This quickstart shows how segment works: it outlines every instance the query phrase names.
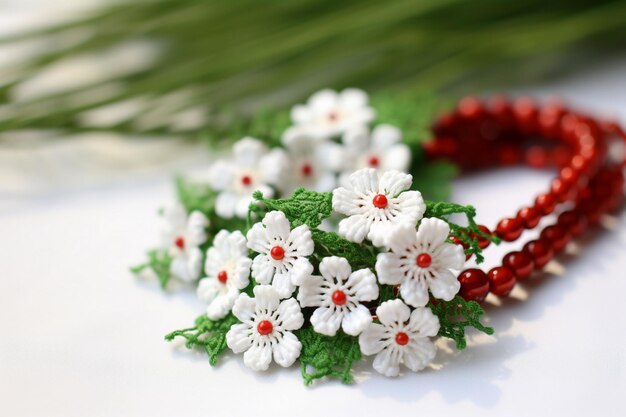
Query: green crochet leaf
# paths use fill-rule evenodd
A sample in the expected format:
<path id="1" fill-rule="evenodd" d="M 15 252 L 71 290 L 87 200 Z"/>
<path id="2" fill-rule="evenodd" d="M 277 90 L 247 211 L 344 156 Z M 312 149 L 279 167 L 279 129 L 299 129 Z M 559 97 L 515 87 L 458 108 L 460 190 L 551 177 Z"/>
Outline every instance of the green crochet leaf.
<path id="1" fill-rule="evenodd" d="M 185 207 L 188 212 L 195 211 L 200 211 L 208 217 L 214 215 L 215 200 L 216 200 L 218 193 L 212 189 L 209 185 L 202 183 L 196 183 L 186 180 L 180 176 L 175 179 L 175 186 L 178 199 L 181 204 Z"/>
<path id="2" fill-rule="evenodd" d="M 465 327 L 472 327 L 486 334 L 490 335 L 494 333 L 494 329 L 486 326 L 480 323 L 480 319 L 484 312 L 481 306 L 475 301 L 467 301 L 457 295 L 453 300 L 447 302 L 440 300 L 433 300 L 428 304 L 434 314 L 438 316 L 440 323 L 440 329 L 437 336 L 450 338 L 455 341 L 457 349 L 461 350 L 466 348 Z"/>
<path id="3" fill-rule="evenodd" d="M 226 348 L 226 334 L 232 325 L 239 323 L 239 320 L 231 314 L 224 318 L 216 321 L 210 319 L 205 315 L 200 316 L 196 319 L 194 327 L 178 330 L 170 333 L 165 336 L 165 341 L 171 341 L 177 337 L 184 337 L 186 340 L 186 346 L 189 350 L 195 347 L 199 347 L 205 350 L 209 357 L 209 363 L 213 366 L 215 366 L 219 357 Z"/>
<path id="4" fill-rule="evenodd" d="M 302 345 L 301 353 L 299 358 L 302 376 L 306 385 L 310 385 L 314 380 L 325 377 L 332 377 L 339 378 L 342 382 L 347 384 L 354 382 L 351 371 L 354 362 L 361 360 L 361 354 L 358 342 L 358 338 L 340 333 L 332 337 L 319 334 L 314 331 L 312 327 L 306 327 L 295 332 L 297 335 Z"/>
<path id="5" fill-rule="evenodd" d="M 300 188 L 294 194 L 291 198 L 283 199 L 272 199 L 264 198 L 261 192 L 257 191 L 253 196 L 257 202 L 253 202 L 250 206 L 250 212 L 262 217 L 266 212 L 276 210 L 283 211 L 290 222 L 292 227 L 296 227 L 304 224 L 308 225 L 311 229 L 318 227 L 325 218 L 329 217 L 332 211 L 332 193 L 328 192 L 323 193 L 310 191 Z"/>
<path id="6" fill-rule="evenodd" d="M 167 251 L 159 250 L 152 250 L 147 253 L 148 258 L 148 262 L 130 268 L 130 271 L 135 274 L 139 274 L 146 269 L 151 269 L 158 278 L 161 288 L 165 289 L 171 277 L 170 270 L 171 258 Z"/>

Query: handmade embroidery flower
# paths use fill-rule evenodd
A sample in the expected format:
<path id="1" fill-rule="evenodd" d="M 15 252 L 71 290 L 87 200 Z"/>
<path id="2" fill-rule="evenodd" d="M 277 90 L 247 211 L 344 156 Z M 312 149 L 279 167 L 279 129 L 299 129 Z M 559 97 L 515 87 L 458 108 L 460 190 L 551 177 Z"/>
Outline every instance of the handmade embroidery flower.
<path id="1" fill-rule="evenodd" d="M 291 112 L 291 117 L 294 124 L 303 126 L 323 136 L 328 137 L 339 135 L 351 129 L 368 124 L 375 118 L 375 111 L 368 104 L 368 96 L 364 91 L 357 89 L 345 89 L 341 93 L 328 89 L 324 89 L 313 94 L 308 100 L 306 105 L 295 105 Z"/>
<path id="2" fill-rule="evenodd" d="M 171 275 L 183 281 L 190 282 L 198 279 L 201 271 L 202 263 L 202 253 L 199 246 L 203 244 L 207 239 L 205 230 L 209 223 L 205 215 L 197 210 L 188 215 L 184 207 L 180 204 L 174 204 L 164 209 L 162 214 L 163 218 L 163 222 L 161 228 L 161 233 L 164 247 L 168 248 L 169 254 L 171 258 L 170 267 L 170 271 Z"/>
<path id="3" fill-rule="evenodd" d="M 206 278 L 200 279 L 197 291 L 199 298 L 209 303 L 207 310 L 207 315 L 212 321 L 225 317 L 231 310 L 241 290 L 248 286 L 249 282 L 250 269 L 252 261 L 248 256 L 248 250 L 245 237 L 238 231 L 230 232 L 222 230 L 214 237 L 213 246 L 207 252 L 205 267 Z"/>
<path id="4" fill-rule="evenodd" d="M 315 135 L 310 130 L 301 128 L 297 126 L 293 126 L 286 130 L 282 137 L 282 142 L 286 149 L 290 164 L 290 168 L 287 174 L 282 176 L 283 180 L 279 186 L 285 195 L 289 195 L 298 188 L 303 187 L 309 190 L 321 192 L 331 191 L 336 185 L 337 179 L 336 172 L 340 170 L 343 163 L 342 150 L 340 145 Z"/>
<path id="5" fill-rule="evenodd" d="M 411 185 L 413 176 L 395 171 L 388 171 L 379 176 L 376 170 L 371 167 L 354 172 L 349 178 L 350 186 L 334 189 L 332 204 L 335 211 L 349 216 L 339 222 L 339 234 L 349 240 L 358 243 L 362 242 L 366 236 L 375 246 L 381 246 L 385 244 L 385 236 L 393 225 L 408 224 L 415 226 L 422 217 L 425 210 L 425 204 L 419 191 L 407 191 Z"/>
<path id="6" fill-rule="evenodd" d="M 410 148 L 402 142 L 402 133 L 398 128 L 387 124 L 382 124 L 375 127 L 372 132 L 365 126 L 350 130 L 343 135 L 345 170 L 340 179 L 340 185 L 347 185 L 349 174 L 359 169 L 368 167 L 377 169 L 380 173 L 391 170 L 396 170 L 402 172 L 407 172 L 411 158 Z"/>
<path id="7" fill-rule="evenodd" d="M 408 306 L 398 299 L 383 302 L 376 310 L 376 314 L 380 323 L 372 323 L 359 335 L 359 342 L 362 353 L 366 355 L 376 355 L 373 364 L 374 369 L 385 376 L 398 376 L 401 363 L 415 372 L 423 369 L 434 359 L 436 352 L 436 347 L 429 338 L 437 335 L 440 326 L 438 317 L 434 315 L 430 309 L 425 307 L 420 307 L 411 312 Z"/>
<path id="8" fill-rule="evenodd" d="M 449 301 L 459 292 L 460 284 L 452 270 L 460 270 L 465 262 L 465 255 L 462 247 L 447 242 L 451 230 L 445 221 L 435 218 L 422 219 L 417 233 L 414 226 L 406 225 L 397 226 L 389 235 L 386 244 L 392 252 L 378 254 L 376 269 L 379 281 L 383 284 L 396 285 L 400 284 L 400 294 L 406 303 L 415 307 L 427 305 L 429 298 L 429 289 L 434 297 Z"/>
<path id="9" fill-rule="evenodd" d="M 226 335 L 226 342 L 230 349 L 237 353 L 245 352 L 243 356 L 244 364 L 250 368 L 259 371 L 268 369 L 273 357 L 275 362 L 284 367 L 291 366 L 299 356 L 301 349 L 301 343 L 292 331 L 296 330 L 302 327 L 304 319 L 297 301 L 293 298 L 281 301 L 279 295 L 273 287 L 266 285 L 259 285 L 254 287 L 254 299 L 244 293 L 240 294 L 235 303 L 232 312 L 242 323 L 233 325 Z"/>
<path id="10" fill-rule="evenodd" d="M 295 288 L 291 276 L 295 271 L 307 271 L 310 263 L 307 257 L 313 253 L 314 245 L 309 228 L 305 225 L 298 226 L 292 230 L 289 222 L 282 211 L 273 211 L 266 214 L 262 221 L 254 225 L 247 233 L 248 247 L 259 253 L 254 259 L 252 265 L 252 275 L 259 284 L 272 284 L 276 289 L 282 298 L 287 298 L 292 294 Z"/>
<path id="11" fill-rule="evenodd" d="M 321 276 L 311 275 L 299 275 L 295 277 L 295 282 L 299 287 L 298 300 L 302 307 L 318 307 L 313 313 L 310 320 L 315 332 L 334 337 L 340 325 L 345 333 L 356 336 L 362 332 L 372 321 L 371 313 L 361 302 L 375 300 L 380 295 L 375 275 L 368 269 L 362 269 L 352 272 L 351 266 L 345 258 L 332 256 L 323 258 L 319 266 Z"/>
<path id="12" fill-rule="evenodd" d="M 248 212 L 248 207 L 252 199 L 253 191 L 261 191 L 265 197 L 273 197 L 274 191 L 270 186 L 277 184 L 287 168 L 288 162 L 284 151 L 279 149 L 268 151 L 265 145 L 257 139 L 247 137 L 240 140 L 233 147 L 233 158 L 217 160 L 209 172 L 209 181 L 211 185 L 219 194 L 215 203 L 215 209 L 218 216 L 226 218 L 238 217 L 245 218 Z"/>

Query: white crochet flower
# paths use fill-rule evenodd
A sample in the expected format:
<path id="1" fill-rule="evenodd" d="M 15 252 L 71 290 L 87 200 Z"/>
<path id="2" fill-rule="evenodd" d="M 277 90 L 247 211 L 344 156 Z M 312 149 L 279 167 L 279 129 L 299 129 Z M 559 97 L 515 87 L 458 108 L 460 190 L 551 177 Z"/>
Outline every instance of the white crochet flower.
<path id="1" fill-rule="evenodd" d="M 425 210 L 425 204 L 419 191 L 406 191 L 411 187 L 412 176 L 398 171 L 388 171 L 379 176 L 376 170 L 371 167 L 354 172 L 349 178 L 350 186 L 345 188 L 341 187 L 334 190 L 332 202 L 334 211 L 350 216 L 339 222 L 339 234 L 349 240 L 358 243 L 362 242 L 366 236 L 375 246 L 381 246 L 385 244 L 385 237 L 393 225 L 406 224 L 415 226 L 422 217 Z"/>
<path id="2" fill-rule="evenodd" d="M 272 284 L 276 289 L 282 298 L 288 298 L 296 288 L 292 282 L 292 274 L 306 272 L 311 264 L 306 257 L 313 253 L 314 245 L 310 230 L 305 224 L 291 230 L 290 224 L 283 212 L 279 211 L 273 211 L 266 214 L 262 221 L 254 225 L 247 233 L 248 247 L 259 254 L 254 259 L 252 265 L 252 275 L 259 284 Z"/>
<path id="3" fill-rule="evenodd" d="M 203 244 L 207 238 L 205 230 L 209 224 L 208 220 L 204 214 L 198 211 L 194 211 L 188 215 L 186 209 L 180 204 L 177 203 L 164 209 L 162 213 L 163 220 L 161 228 L 161 235 L 164 247 L 167 248 L 172 259 L 170 265 L 170 271 L 171 275 L 183 281 L 188 282 L 194 281 L 199 278 L 202 265 L 202 253 L 199 246 Z"/>
<path id="4" fill-rule="evenodd" d="M 326 137 L 338 136 L 351 129 L 368 124 L 375 118 L 375 111 L 368 104 L 368 96 L 363 90 L 349 88 L 344 90 L 340 93 L 329 89 L 324 89 L 313 94 L 308 100 L 306 105 L 295 105 L 291 112 L 291 117 L 294 124 L 304 126 Z"/>
<path id="5" fill-rule="evenodd" d="M 218 216 L 226 218 L 238 217 L 245 218 L 248 212 L 248 207 L 252 199 L 253 191 L 261 191 L 265 197 L 272 197 L 275 191 L 269 186 L 276 185 L 284 174 L 288 164 L 286 156 L 283 150 L 279 149 L 268 150 L 264 144 L 256 139 L 247 137 L 240 140 L 233 145 L 233 156 L 229 159 L 219 159 L 211 168 L 209 174 L 210 185 L 219 193 L 215 203 L 215 209 Z"/>
<path id="6" fill-rule="evenodd" d="M 295 282 L 299 287 L 298 300 L 302 307 L 318 307 L 313 313 L 310 320 L 315 331 L 321 334 L 331 336 L 335 335 L 340 326 L 346 334 L 355 336 L 361 333 L 372 321 L 371 313 L 361 302 L 375 300 L 380 295 L 375 275 L 368 269 L 363 269 L 353 272 L 350 265 L 346 259 L 334 256 L 323 258 L 319 266 L 321 276 L 311 275 L 306 276 L 300 275 L 296 277 Z"/>
<path id="7" fill-rule="evenodd" d="M 373 364 L 374 369 L 385 376 L 398 376 L 401 363 L 416 373 L 426 367 L 434 358 L 436 354 L 436 347 L 429 338 L 437 335 L 440 326 L 438 317 L 434 315 L 430 309 L 425 307 L 419 307 L 411 312 L 408 306 L 398 299 L 383 302 L 376 310 L 377 317 L 380 323 L 372 323 L 360 334 L 359 341 L 361 352 L 366 355 L 376 355 Z"/>
<path id="8" fill-rule="evenodd" d="M 215 237 L 212 248 L 208 248 L 205 265 L 205 271 L 206 277 L 200 280 L 197 291 L 199 298 L 209 303 L 207 310 L 207 315 L 212 321 L 225 317 L 231 310 L 235 301 L 240 293 L 249 283 L 250 268 L 253 261 L 248 257 L 248 250 L 245 238 L 240 231 L 229 232 L 222 229 Z"/>
<path id="9" fill-rule="evenodd" d="M 386 244 L 392 252 L 378 254 L 376 269 L 379 281 L 383 284 L 396 285 L 400 284 L 400 293 L 405 302 L 413 307 L 424 306 L 429 302 L 429 289 L 434 297 L 449 301 L 459 292 L 460 284 L 452 270 L 458 270 L 462 268 L 465 261 L 465 255 L 462 246 L 452 244 L 447 241 L 450 231 L 448 224 L 444 221 L 436 218 L 423 219 L 417 231 L 411 225 L 402 225 L 397 227 L 389 234 Z"/>
<path id="10" fill-rule="evenodd" d="M 285 131 L 282 137 L 282 142 L 286 150 L 290 164 L 290 168 L 287 174 L 283 176 L 283 180 L 279 186 L 285 195 L 289 195 L 299 187 L 303 187 L 309 190 L 321 192 L 331 191 L 337 184 L 337 173 L 343 165 L 342 150 L 340 145 L 317 136 L 308 129 L 304 129 L 298 126 L 292 126 Z"/>
<path id="11" fill-rule="evenodd" d="M 393 170 L 404 172 L 408 171 L 411 159 L 411 153 L 409 147 L 402 142 L 402 133 L 398 128 L 387 124 L 380 124 L 370 133 L 368 127 L 362 127 L 348 131 L 343 135 L 345 170 L 340 179 L 340 185 L 348 185 L 348 175 L 357 170 L 364 168 L 375 168 L 381 173 L 386 171 Z"/>
<path id="12" fill-rule="evenodd" d="M 237 353 L 245 352 L 243 356 L 245 366 L 257 371 L 267 370 L 273 358 L 276 363 L 284 367 L 292 365 L 299 356 L 301 349 L 301 343 L 292 332 L 302 327 L 304 319 L 297 301 L 293 298 L 281 301 L 279 295 L 273 287 L 266 285 L 258 285 L 254 287 L 254 299 L 244 293 L 240 294 L 235 302 L 232 312 L 242 323 L 233 325 L 226 335 L 226 342 L 230 349 Z"/>

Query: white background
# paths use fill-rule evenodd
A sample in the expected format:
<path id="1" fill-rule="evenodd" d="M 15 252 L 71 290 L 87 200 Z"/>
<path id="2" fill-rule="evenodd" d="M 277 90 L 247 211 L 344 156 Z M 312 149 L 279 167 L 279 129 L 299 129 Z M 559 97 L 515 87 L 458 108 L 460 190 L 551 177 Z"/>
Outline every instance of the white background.
<path id="1" fill-rule="evenodd" d="M 165 333 L 191 324 L 204 307 L 187 288 L 166 295 L 153 282 L 134 279 L 126 267 L 143 260 L 144 251 L 157 240 L 157 207 L 173 197 L 169 173 L 138 178 L 130 175 L 106 185 L 30 197 L 2 208 L 0 217 L 0 416 L 159 416 L 406 415 L 521 416 L 534 415 L 625 415 L 624 297 L 626 293 L 626 217 L 604 219 L 612 231 L 598 230 L 591 238 L 570 247 L 568 254 L 551 265 L 551 271 L 514 290 L 514 298 L 487 306 L 487 322 L 497 330 L 493 338 L 472 333 L 470 347 L 459 354 L 442 345 L 432 370 L 388 380 L 370 372 L 368 362 L 358 367 L 357 384 L 348 387 L 332 380 L 307 388 L 302 384 L 298 369 L 274 369 L 262 375 L 245 369 L 240 357 L 227 355 L 216 369 L 209 367 L 206 357 L 162 341 Z M 551 175 L 516 169 L 470 176 L 456 181 L 453 201 L 477 205 L 480 220 L 491 228 L 499 217 L 510 215 L 546 186 Z M 615 60 L 560 82 L 532 89 L 540 95 L 558 93 L 588 110 L 613 113 L 626 123 L 626 60 Z M 486 255 L 496 262 L 507 248 L 490 248 Z"/>

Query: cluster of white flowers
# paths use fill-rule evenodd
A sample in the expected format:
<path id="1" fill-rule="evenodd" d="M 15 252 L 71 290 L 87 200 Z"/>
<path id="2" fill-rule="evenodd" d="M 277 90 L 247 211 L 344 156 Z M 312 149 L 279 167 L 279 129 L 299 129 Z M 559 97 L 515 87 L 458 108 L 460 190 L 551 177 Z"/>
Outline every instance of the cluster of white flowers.
<path id="1" fill-rule="evenodd" d="M 260 190 L 266 198 L 276 195 L 287 198 L 296 188 L 303 187 L 312 191 L 331 191 L 339 184 L 346 185 L 349 174 L 360 168 L 370 167 L 382 172 L 390 170 L 406 171 L 409 167 L 411 154 L 408 146 L 401 142 L 402 136 L 398 128 L 386 124 L 376 125 L 370 133 L 370 125 L 375 117 L 375 111 L 369 106 L 367 93 L 357 89 L 347 89 L 341 92 L 322 90 L 312 95 L 306 104 L 294 106 L 291 113 L 293 125 L 286 129 L 281 138 L 282 147 L 269 149 L 258 139 L 247 137 L 234 144 L 232 155 L 217 161 L 212 166 L 209 173 L 209 183 L 219 194 L 215 205 L 216 215 L 226 218 L 239 217 L 245 219 L 253 191 Z"/>
<path id="2" fill-rule="evenodd" d="M 452 271 L 462 268 L 465 258 L 462 247 L 449 243 L 450 230 L 446 222 L 435 218 L 422 218 L 426 207 L 419 192 L 410 190 L 412 177 L 394 170 L 380 174 L 376 170 L 367 168 L 357 171 L 349 177 L 350 188 L 336 188 L 333 193 L 333 208 L 347 217 L 339 223 L 339 235 L 354 242 L 361 242 L 367 238 L 381 250 L 373 269 L 354 270 L 347 259 L 333 256 L 323 258 L 317 268 L 318 276 L 310 259 L 315 247 L 311 232 L 306 224 L 293 228 L 282 211 L 270 211 L 244 235 L 240 232 L 219 231 L 206 255 L 205 276 L 199 281 L 198 296 L 208 303 L 207 316 L 213 320 L 221 319 L 231 312 L 241 323 L 234 325 L 227 334 L 227 345 L 236 353 L 244 352 L 244 364 L 255 370 L 266 370 L 272 361 L 282 366 L 289 366 L 299 357 L 302 346 L 294 332 L 304 325 L 303 308 L 312 308 L 310 323 L 314 331 L 332 337 L 340 330 L 349 335 L 357 336 L 363 355 L 376 355 L 372 366 L 379 372 L 388 376 L 399 375 L 401 363 L 414 372 L 423 369 L 434 358 L 435 348 L 430 338 L 438 334 L 439 320 L 426 305 L 430 296 L 449 301 L 459 292 L 459 284 Z M 185 243 L 179 248 L 177 233 L 169 233 L 173 247 L 181 250 L 202 241 L 204 237 L 195 227 L 206 225 L 195 212 L 185 219 L 179 211 L 175 219 Z M 370 308 L 372 302 L 379 298 L 379 284 L 399 286 L 400 298 L 384 302 L 373 312 Z M 241 291 L 250 283 L 250 277 L 255 279 L 254 298 Z"/>

